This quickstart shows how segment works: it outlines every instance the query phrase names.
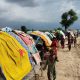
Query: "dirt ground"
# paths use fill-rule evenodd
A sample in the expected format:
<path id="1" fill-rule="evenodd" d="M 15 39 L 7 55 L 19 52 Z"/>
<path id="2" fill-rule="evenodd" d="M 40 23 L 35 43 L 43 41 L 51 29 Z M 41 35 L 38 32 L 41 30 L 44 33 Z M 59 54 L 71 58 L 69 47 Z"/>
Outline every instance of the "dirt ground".
<path id="1" fill-rule="evenodd" d="M 80 80 L 80 36 L 78 39 L 77 46 L 75 47 L 74 48 L 72 44 L 72 48 L 70 52 L 69 49 L 68 51 L 67 44 L 64 49 L 59 48 L 58 53 L 59 62 L 56 63 L 56 70 L 57 76 L 56 80 Z M 46 74 L 47 74 L 46 71 L 47 70 L 43 71 L 43 77 L 39 77 L 41 78 L 38 80 L 48 80 Z"/>

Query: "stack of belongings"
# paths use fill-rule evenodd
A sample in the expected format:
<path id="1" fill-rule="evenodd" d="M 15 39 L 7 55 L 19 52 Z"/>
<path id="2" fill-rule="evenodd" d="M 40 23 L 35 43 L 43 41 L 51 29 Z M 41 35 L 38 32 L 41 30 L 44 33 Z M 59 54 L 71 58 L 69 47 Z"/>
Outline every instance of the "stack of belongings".
<path id="1" fill-rule="evenodd" d="M 40 31 L 34 31 L 30 34 L 36 35 L 40 37 L 41 37 L 41 39 L 46 43 L 44 44 L 48 47 L 49 46 L 51 46 L 52 41 L 50 39 L 46 34 Z"/>
<path id="2" fill-rule="evenodd" d="M 24 79 L 24 78 L 27 74 L 27 79 L 32 78 L 30 77 L 34 76 L 34 72 L 33 68 L 38 65 L 39 66 L 40 61 L 41 61 L 38 50 L 36 49 L 34 41 L 30 36 L 21 31 L 15 30 L 11 30 L 11 28 L 5 27 L 7 28 L 3 28 L 1 32 L 0 30 L 0 47 L 1 51 L 0 60 L 0 66 L 3 73 L 6 79 L 7 80 L 20 80 Z M 32 76 L 29 75 L 33 74 L 32 75 Z M 5 62 L 4 60 L 5 58 Z"/>
<path id="3" fill-rule="evenodd" d="M 43 60 L 41 61 L 46 60 L 48 57 L 49 54 L 48 52 L 49 49 L 51 49 L 51 43 L 52 43 L 51 39 L 49 38 L 49 36 L 47 36 L 44 32 L 41 32 L 41 31 L 34 31 L 30 33 L 33 36 L 34 35 L 39 37 L 37 38 L 38 41 L 37 42 L 40 42 L 40 41 L 39 41 L 40 39 L 38 40 L 38 39 L 40 37 L 41 38 L 41 44 L 40 44 L 42 46 L 41 50 L 39 51 L 42 52 L 40 53 L 41 57 L 43 57 Z M 37 43 L 38 44 L 38 43 Z M 44 49 L 43 49 L 44 48 Z"/>

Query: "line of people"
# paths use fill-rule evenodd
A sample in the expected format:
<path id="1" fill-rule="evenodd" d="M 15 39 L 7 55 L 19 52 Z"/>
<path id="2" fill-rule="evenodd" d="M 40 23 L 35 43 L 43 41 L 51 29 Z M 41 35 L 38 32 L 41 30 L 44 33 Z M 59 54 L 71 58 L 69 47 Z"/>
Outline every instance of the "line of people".
<path id="1" fill-rule="evenodd" d="M 50 47 L 52 48 L 50 50 L 49 48 L 46 52 L 46 50 L 43 46 L 41 50 L 41 55 L 40 53 L 42 61 L 44 61 L 44 59 L 46 59 L 45 66 L 44 64 L 43 70 L 45 70 L 48 65 L 47 72 L 47 74 L 48 80 L 55 80 L 56 78 L 56 73 L 55 66 L 56 62 L 59 62 L 57 54 L 58 49 L 59 45 L 59 41 L 55 36 L 52 40 L 52 43 Z M 67 35 L 68 48 L 70 52 L 71 48 L 71 46 L 74 42 L 74 47 L 76 47 L 77 39 L 76 40 L 76 36 L 75 34 L 73 38 L 72 36 L 69 32 Z M 65 40 L 62 35 L 60 42 L 62 49 L 66 48 L 65 47 Z M 48 56 L 45 56 L 46 55 Z"/>

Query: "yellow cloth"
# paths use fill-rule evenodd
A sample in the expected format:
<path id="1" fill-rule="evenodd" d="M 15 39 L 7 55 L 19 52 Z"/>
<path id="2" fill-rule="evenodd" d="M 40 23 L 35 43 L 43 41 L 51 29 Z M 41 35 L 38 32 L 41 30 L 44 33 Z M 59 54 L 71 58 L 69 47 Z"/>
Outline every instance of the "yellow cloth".
<path id="1" fill-rule="evenodd" d="M 16 39 L 8 34 L 9 33 L 4 32 L 0 32 L 0 64 L 3 72 L 7 80 L 22 80 L 23 77 L 29 73 L 32 68 L 32 67 L 29 60 L 28 53 L 21 45 Z M 23 53 L 22 54 L 22 55 L 19 54 Z"/>
<path id="2" fill-rule="evenodd" d="M 43 33 L 38 31 L 34 31 L 30 34 L 36 35 L 42 38 L 45 42 L 46 46 L 51 46 L 52 41 Z"/>

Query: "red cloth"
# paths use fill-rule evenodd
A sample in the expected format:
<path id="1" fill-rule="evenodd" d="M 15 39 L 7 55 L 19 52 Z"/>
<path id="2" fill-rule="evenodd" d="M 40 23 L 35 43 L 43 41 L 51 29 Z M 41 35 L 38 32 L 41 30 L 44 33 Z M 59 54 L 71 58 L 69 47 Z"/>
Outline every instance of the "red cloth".
<path id="1" fill-rule="evenodd" d="M 23 49 L 19 49 L 20 55 L 21 56 L 25 55 L 24 54 L 24 50 Z"/>
<path id="2" fill-rule="evenodd" d="M 53 40 L 51 46 L 54 51 L 54 52 L 57 57 L 57 51 L 58 41 L 57 40 Z"/>
<path id="3" fill-rule="evenodd" d="M 53 55 L 49 55 L 49 60 L 52 64 L 54 62 L 55 58 L 55 56 Z"/>
<path id="4" fill-rule="evenodd" d="M 53 40 L 51 46 L 52 47 L 57 47 L 57 40 Z"/>
<path id="5" fill-rule="evenodd" d="M 44 55 L 44 60 L 47 60 L 50 54 L 46 52 Z"/>

